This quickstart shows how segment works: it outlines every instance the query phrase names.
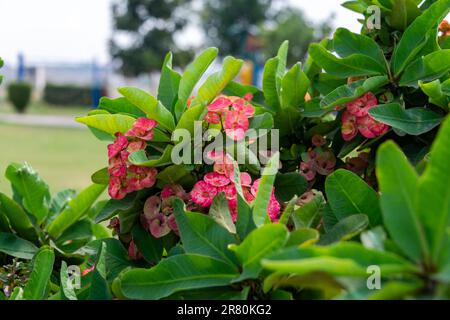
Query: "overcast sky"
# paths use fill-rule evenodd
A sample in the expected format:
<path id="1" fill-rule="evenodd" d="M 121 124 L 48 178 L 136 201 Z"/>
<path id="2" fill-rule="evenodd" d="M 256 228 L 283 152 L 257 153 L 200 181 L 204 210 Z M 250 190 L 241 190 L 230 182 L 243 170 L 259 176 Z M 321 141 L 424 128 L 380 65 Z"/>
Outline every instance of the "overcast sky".
<path id="1" fill-rule="evenodd" d="M 94 59 L 103 62 L 108 62 L 108 40 L 111 34 L 111 25 L 110 0 L 0 0 L 0 56 L 9 64 L 15 64 L 18 52 L 23 52 L 27 61 L 32 62 L 88 62 Z M 356 32 L 359 28 L 356 20 L 358 15 L 340 7 L 339 3 L 344 2 L 339 0 L 288 0 L 293 5 L 302 8 L 309 20 L 319 22 L 325 20 L 334 12 L 337 16 L 331 23 L 335 26 L 344 26 Z M 195 41 L 201 38 L 200 34 L 194 30 L 194 34 L 189 37 Z"/>

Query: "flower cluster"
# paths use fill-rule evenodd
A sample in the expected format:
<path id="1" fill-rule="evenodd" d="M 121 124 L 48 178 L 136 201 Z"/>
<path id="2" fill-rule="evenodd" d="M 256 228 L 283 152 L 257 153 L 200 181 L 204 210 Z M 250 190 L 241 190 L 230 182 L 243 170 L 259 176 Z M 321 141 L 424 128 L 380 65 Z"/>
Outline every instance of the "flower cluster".
<path id="1" fill-rule="evenodd" d="M 440 24 L 439 26 L 439 30 L 441 33 L 441 37 L 445 37 L 450 36 L 450 24 L 447 20 L 443 20 Z"/>
<path id="2" fill-rule="evenodd" d="M 373 93 L 369 92 L 361 97 L 347 104 L 342 116 L 342 125 L 341 130 L 343 139 L 346 141 L 350 141 L 355 138 L 358 132 L 366 138 L 371 139 L 383 135 L 391 128 L 387 125 L 377 121 L 368 114 L 369 110 L 378 104 L 377 99 Z"/>
<path id="3" fill-rule="evenodd" d="M 232 96 L 220 96 L 213 101 L 208 107 L 208 112 L 205 118 L 206 121 L 211 124 L 218 124 L 222 123 L 224 129 L 227 136 L 236 141 L 242 140 L 245 136 L 246 132 L 249 128 L 249 119 L 254 115 L 255 109 L 249 102 L 252 98 L 252 94 L 248 94 L 243 98 Z"/>
<path id="4" fill-rule="evenodd" d="M 153 186 L 156 180 L 157 171 L 155 168 L 141 167 L 133 165 L 127 160 L 130 154 L 140 150 L 145 150 L 147 144 L 145 143 L 153 138 L 153 130 L 157 125 L 156 121 L 145 118 L 138 118 L 131 129 L 124 134 L 120 132 L 116 133 L 116 139 L 113 144 L 108 145 L 108 153 L 109 165 L 108 169 L 109 175 L 109 195 L 114 199 L 123 199 L 129 193 Z"/>
<path id="5" fill-rule="evenodd" d="M 182 186 L 178 185 L 170 185 L 165 187 L 164 187 L 159 196 L 155 195 L 148 198 L 144 204 L 143 213 L 141 216 L 141 225 L 156 238 L 160 238 L 166 235 L 172 231 L 178 235 L 178 229 L 173 211 L 173 202 L 174 197 L 182 199 L 184 201 L 188 201 L 190 197 L 184 190 Z"/>
<path id="6" fill-rule="evenodd" d="M 331 149 L 326 146 L 327 142 L 322 136 L 316 135 L 312 137 L 312 143 L 314 147 L 302 154 L 302 160 L 303 160 L 300 164 L 300 172 L 305 178 L 308 182 L 312 182 L 316 177 L 317 173 L 318 174 L 326 176 L 331 173 L 334 169 L 336 164 L 336 158 L 334 154 Z"/>
<path id="7" fill-rule="evenodd" d="M 228 201 L 228 204 L 233 221 L 236 222 L 237 218 L 237 192 L 234 179 L 234 170 L 232 158 L 222 152 L 212 152 L 207 155 L 214 161 L 214 171 L 206 174 L 203 179 L 195 184 L 190 194 L 193 202 L 203 207 L 210 207 L 215 197 L 219 193 L 223 191 Z M 259 187 L 260 178 L 252 182 L 252 178 L 247 172 L 242 172 L 240 176 L 240 182 L 245 200 L 250 203 L 254 201 Z M 275 196 L 275 189 L 273 188 L 267 211 L 269 216 L 272 221 L 277 221 L 280 213 L 280 205 Z"/>

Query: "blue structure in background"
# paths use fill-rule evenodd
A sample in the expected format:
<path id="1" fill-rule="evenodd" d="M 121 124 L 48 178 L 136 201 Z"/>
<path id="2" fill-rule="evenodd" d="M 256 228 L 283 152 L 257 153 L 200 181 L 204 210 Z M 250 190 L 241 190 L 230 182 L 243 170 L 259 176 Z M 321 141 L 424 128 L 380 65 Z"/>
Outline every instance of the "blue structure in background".
<path id="1" fill-rule="evenodd" d="M 26 73 L 25 66 L 24 55 L 21 53 L 19 53 L 18 56 L 18 62 L 17 77 L 17 81 L 20 82 L 24 81 L 25 79 L 25 71 Z"/>
<path id="2" fill-rule="evenodd" d="M 92 108 L 97 108 L 102 94 L 102 87 L 101 70 L 96 61 L 95 59 L 92 64 L 92 87 L 91 91 L 92 103 Z"/>

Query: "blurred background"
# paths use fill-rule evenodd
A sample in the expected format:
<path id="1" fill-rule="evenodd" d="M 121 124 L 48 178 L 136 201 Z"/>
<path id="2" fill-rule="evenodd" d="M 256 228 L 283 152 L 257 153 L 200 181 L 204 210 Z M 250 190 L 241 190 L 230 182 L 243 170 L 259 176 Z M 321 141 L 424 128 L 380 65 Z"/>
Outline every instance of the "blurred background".
<path id="1" fill-rule="evenodd" d="M 0 57 L 5 61 L 0 73 L 4 78 L 0 88 L 0 192 L 11 193 L 9 185 L 2 176 L 8 163 L 26 161 L 32 165 L 49 184 L 53 193 L 65 188 L 81 189 L 89 184 L 91 173 L 107 165 L 106 143 L 97 141 L 86 128 L 79 126 L 73 119 L 96 107 L 101 96 L 117 97 L 116 87 L 132 85 L 155 93 L 160 70 L 165 54 L 169 51 L 173 51 L 175 68 L 182 69 L 199 52 L 210 45 L 220 48 L 220 56 L 233 55 L 244 59 L 245 63 L 238 80 L 248 84 L 260 85 L 264 60 L 275 55 L 280 44 L 285 40 L 290 40 L 289 64 L 304 60 L 309 43 L 317 41 L 330 34 L 339 26 L 355 31 L 359 30 L 358 15 L 339 6 L 342 1 L 329 0 L 61 0 L 0 0 Z M 210 68 L 209 73 L 216 71 L 221 66 L 219 58 L 217 63 Z"/>

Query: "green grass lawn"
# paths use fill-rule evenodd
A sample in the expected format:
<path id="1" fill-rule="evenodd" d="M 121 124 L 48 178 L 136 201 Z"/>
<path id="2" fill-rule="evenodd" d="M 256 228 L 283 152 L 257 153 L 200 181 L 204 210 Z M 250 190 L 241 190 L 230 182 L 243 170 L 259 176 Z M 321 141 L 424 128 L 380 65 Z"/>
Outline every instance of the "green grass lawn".
<path id="1" fill-rule="evenodd" d="M 37 127 L 13 125 L 0 123 L 0 191 L 11 195 L 10 185 L 4 177 L 4 172 L 8 164 L 12 162 L 28 162 L 50 186 L 52 194 L 66 188 L 82 189 L 90 184 L 90 175 L 97 170 L 107 165 L 107 143 L 99 141 L 86 129 L 70 128 L 57 128 Z"/>
<path id="2" fill-rule="evenodd" d="M 90 106 L 57 106 L 51 105 L 41 102 L 36 101 L 31 103 L 28 107 L 26 111 L 27 114 L 40 115 L 63 115 L 75 117 L 84 115 L 90 110 Z M 2 99 L 0 102 L 0 113 L 15 113 L 14 109 L 10 103 Z"/>

